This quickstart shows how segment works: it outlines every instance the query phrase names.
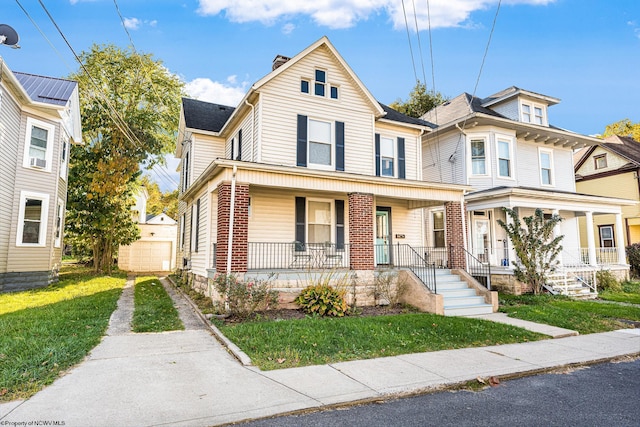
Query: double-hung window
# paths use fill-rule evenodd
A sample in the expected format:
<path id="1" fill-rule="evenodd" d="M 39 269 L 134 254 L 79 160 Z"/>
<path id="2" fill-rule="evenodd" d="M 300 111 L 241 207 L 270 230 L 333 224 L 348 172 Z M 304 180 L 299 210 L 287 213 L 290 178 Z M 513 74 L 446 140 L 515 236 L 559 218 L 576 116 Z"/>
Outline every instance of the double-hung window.
<path id="1" fill-rule="evenodd" d="M 614 234 L 612 225 L 601 225 L 599 227 L 600 241 L 601 247 L 608 248 L 616 247 L 615 246 Z"/>
<path id="2" fill-rule="evenodd" d="M 470 143 L 471 151 L 471 155 L 472 175 L 487 175 L 487 169 L 486 165 L 487 161 L 486 154 L 486 143 L 485 139 L 480 138 L 476 139 L 471 139 Z"/>
<path id="3" fill-rule="evenodd" d="M 61 247 L 62 237 L 62 231 L 64 216 L 64 203 L 62 199 L 58 199 L 56 210 L 56 224 L 55 232 L 54 247 L 58 248 Z"/>
<path id="4" fill-rule="evenodd" d="M 44 246 L 46 239 L 47 220 L 49 199 L 49 195 L 45 194 L 28 192 L 23 191 L 20 196 L 19 219 L 16 242 L 17 246 Z"/>
<path id="5" fill-rule="evenodd" d="M 309 141 L 308 161 L 310 165 L 329 168 L 333 165 L 334 154 L 332 136 L 332 126 L 330 122 L 327 122 L 309 119 L 308 141 Z"/>
<path id="6" fill-rule="evenodd" d="M 326 71 L 317 69 L 315 71 L 315 76 L 314 93 L 315 95 L 324 97 L 326 90 Z"/>
<path id="7" fill-rule="evenodd" d="M 526 103 L 521 103 L 521 121 L 527 123 L 532 123 L 540 125 L 545 125 L 545 106 L 540 104 Z"/>
<path id="8" fill-rule="evenodd" d="M 498 177 L 511 178 L 513 177 L 512 164 L 511 141 L 504 139 L 497 138 L 498 164 Z"/>
<path id="9" fill-rule="evenodd" d="M 307 243 L 319 243 L 332 242 L 332 202 L 328 200 L 317 200 L 309 199 L 307 202 Z"/>
<path id="10" fill-rule="evenodd" d="M 522 121 L 527 123 L 531 123 L 531 106 L 527 104 L 522 104 Z"/>
<path id="11" fill-rule="evenodd" d="M 445 248 L 445 224 L 444 211 L 440 210 L 438 211 L 433 211 L 432 214 L 433 243 L 433 247 L 438 248 Z"/>
<path id="12" fill-rule="evenodd" d="M 540 170 L 541 184 L 544 186 L 550 186 L 554 185 L 553 178 L 553 151 L 546 149 L 539 148 L 539 160 Z"/>
<path id="13" fill-rule="evenodd" d="M 380 146 L 381 176 L 394 177 L 395 175 L 394 161 L 395 157 L 394 148 L 394 139 L 382 137 L 380 139 Z"/>
<path id="14" fill-rule="evenodd" d="M 65 180 L 67 176 L 68 162 L 69 150 L 69 140 L 66 136 L 62 138 L 61 154 L 60 163 L 60 177 Z"/>
<path id="15" fill-rule="evenodd" d="M 52 166 L 52 158 L 55 128 L 53 125 L 31 118 L 27 118 L 27 126 L 23 166 L 29 168 L 44 170 L 50 173 Z"/>
<path id="16" fill-rule="evenodd" d="M 603 169 L 607 167 L 607 160 L 606 153 L 594 156 L 594 159 L 595 169 Z"/>
<path id="17" fill-rule="evenodd" d="M 543 108 L 538 106 L 534 106 L 534 123 L 537 124 L 542 125 L 543 123 L 544 118 L 543 113 Z"/>

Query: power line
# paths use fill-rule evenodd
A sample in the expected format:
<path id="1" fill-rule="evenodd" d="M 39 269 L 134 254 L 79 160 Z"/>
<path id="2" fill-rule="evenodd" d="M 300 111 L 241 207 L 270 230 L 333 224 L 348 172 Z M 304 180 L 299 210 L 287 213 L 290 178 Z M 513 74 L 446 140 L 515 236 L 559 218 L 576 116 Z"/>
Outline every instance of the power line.
<path id="1" fill-rule="evenodd" d="M 436 93 L 435 76 L 435 70 L 433 50 L 432 33 L 432 29 L 430 15 L 430 2 L 431 1 L 427 0 L 427 12 L 428 28 L 429 40 L 430 60 L 431 64 L 432 84 L 432 89 L 435 97 Z M 442 182 L 442 163 L 440 155 L 439 132 L 436 132 L 436 151 L 438 158 L 438 165 L 440 182 Z M 438 116 L 438 105 L 434 109 L 435 122 L 439 127 Z"/>
<path id="2" fill-rule="evenodd" d="M 426 86 L 426 76 L 423 57 L 421 43 L 420 33 L 418 25 L 417 14 L 415 4 L 415 0 L 412 0 L 413 8 L 414 19 L 415 23 L 415 27 L 417 38 L 420 57 L 423 77 L 423 81 Z"/>
<path id="3" fill-rule="evenodd" d="M 411 58 L 414 74 L 414 76 L 417 83 L 418 79 L 413 51 L 411 41 L 408 22 L 405 7 L 404 0 L 402 0 L 402 6 L 407 34 Z"/>

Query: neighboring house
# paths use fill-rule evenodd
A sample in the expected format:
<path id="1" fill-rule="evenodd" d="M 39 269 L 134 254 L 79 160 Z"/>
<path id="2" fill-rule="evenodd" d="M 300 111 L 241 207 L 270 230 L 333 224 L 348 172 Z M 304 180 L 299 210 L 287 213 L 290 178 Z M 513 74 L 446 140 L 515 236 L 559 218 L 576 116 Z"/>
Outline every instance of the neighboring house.
<path id="1" fill-rule="evenodd" d="M 620 197 L 640 202 L 640 143 L 629 137 L 612 136 L 606 138 L 597 145 L 585 148 L 574 154 L 576 188 L 578 192 L 592 195 Z M 625 246 L 640 242 L 640 204 L 636 204 L 622 207 L 622 233 L 616 229 L 616 218 L 612 215 L 602 215 L 594 218 L 595 236 L 598 246 L 609 251 L 601 252 L 600 256 L 615 256 L 615 249 L 619 244 Z M 586 239 L 586 222 L 580 218 L 580 229 L 581 239 Z"/>
<path id="2" fill-rule="evenodd" d="M 148 193 L 144 187 L 136 194 L 136 202 L 132 207 L 132 214 L 140 229 L 140 239 L 130 245 L 120 245 L 118 253 L 118 267 L 123 270 L 137 272 L 164 272 L 176 270 L 176 262 L 177 234 L 178 229 L 177 222 L 164 213 L 157 215 L 147 215 L 146 210 Z"/>
<path id="3" fill-rule="evenodd" d="M 207 289 L 207 279 L 218 273 L 254 274 L 277 271 L 299 288 L 306 271 L 328 268 L 344 268 L 357 273 L 360 281 L 372 276 L 375 268 L 423 265 L 424 245 L 427 238 L 424 217 L 426 207 L 441 206 L 448 212 L 446 226 L 449 242 L 462 248 L 464 224 L 461 219 L 464 186 L 425 182 L 422 176 L 421 136 L 430 130 L 430 123 L 400 114 L 377 101 L 327 39 L 323 37 L 294 57 L 276 56 L 270 73 L 254 84 L 236 108 L 183 98 L 176 157 L 181 159 L 179 255 L 183 269 L 193 275 L 194 285 Z"/>
<path id="4" fill-rule="evenodd" d="M 436 129 L 423 136 L 423 179 L 471 186 L 474 190 L 465 196 L 468 228 L 467 235 L 470 249 L 478 259 L 492 265 L 493 286 L 507 288 L 519 293 L 521 285 L 513 279 L 511 262 L 516 258 L 512 246 L 497 220 L 510 221 L 502 208 L 516 208 L 521 218 L 532 215 L 536 208 L 541 208 L 546 215 L 558 214 L 564 219 L 557 228 L 556 234 L 565 236 L 562 242 L 563 250 L 559 258 L 562 266 L 552 280 L 567 285 L 588 276 L 593 282 L 595 268 L 604 267 L 621 271 L 622 276 L 628 273 L 623 245 L 616 243 L 615 256 L 604 261 L 599 255 L 604 247 L 590 233 L 581 240 L 578 225 L 578 218 L 583 217 L 592 229 L 595 219 L 603 214 L 613 218 L 614 229 L 623 230 L 621 205 L 630 206 L 634 202 L 616 198 L 614 193 L 598 196 L 589 196 L 577 193 L 573 171 L 573 150 L 598 144 L 600 140 L 565 130 L 551 125 L 549 107 L 559 103 L 559 99 L 514 87 L 510 87 L 489 97 L 479 98 L 465 93 L 428 112 L 422 118 L 437 125 Z"/>
<path id="5" fill-rule="evenodd" d="M 13 291 L 45 286 L 57 280 L 62 257 L 64 220 L 67 192 L 68 165 L 70 145 L 82 143 L 81 124 L 77 83 L 70 80 L 12 72 L 0 57 L 0 162 L 3 166 L 0 170 L 0 251 L 0 291 Z"/>

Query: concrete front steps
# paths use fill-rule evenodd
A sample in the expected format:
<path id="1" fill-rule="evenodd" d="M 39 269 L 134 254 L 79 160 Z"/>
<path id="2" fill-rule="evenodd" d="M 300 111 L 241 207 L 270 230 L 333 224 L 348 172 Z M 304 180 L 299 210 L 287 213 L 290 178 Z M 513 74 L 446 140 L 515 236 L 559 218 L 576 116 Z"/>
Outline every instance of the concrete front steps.
<path id="1" fill-rule="evenodd" d="M 485 303 L 484 297 L 476 294 L 476 291 L 458 276 L 447 269 L 436 269 L 436 291 L 443 296 L 444 306 L 444 316 L 469 316 L 485 314 L 490 314 L 494 311 L 492 305 Z"/>

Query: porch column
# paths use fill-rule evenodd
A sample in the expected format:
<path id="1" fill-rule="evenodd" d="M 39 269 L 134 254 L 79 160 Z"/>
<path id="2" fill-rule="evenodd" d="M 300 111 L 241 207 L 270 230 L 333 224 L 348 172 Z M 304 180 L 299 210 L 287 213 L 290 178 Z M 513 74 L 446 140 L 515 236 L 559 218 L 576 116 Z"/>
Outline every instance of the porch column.
<path id="1" fill-rule="evenodd" d="M 511 241 L 507 235 L 506 240 L 508 259 L 508 263 L 506 267 L 510 270 L 514 270 L 515 268 L 512 262 L 517 260 L 516 254 Z M 505 213 L 506 219 L 506 224 L 511 227 L 514 223 L 513 218 L 509 214 Z M 511 206 L 509 206 L 509 209 L 515 209 Z"/>
<path id="2" fill-rule="evenodd" d="M 463 248 L 466 249 L 464 245 L 465 241 L 464 236 L 464 229 L 465 227 L 462 215 L 462 204 L 459 202 L 445 202 L 445 218 L 446 224 L 445 226 L 446 240 L 448 247 L 454 249 L 449 251 L 449 268 L 456 269 L 466 269 L 466 257 Z"/>
<path id="3" fill-rule="evenodd" d="M 594 231 L 593 214 L 590 210 L 585 212 L 586 220 L 587 243 L 588 251 L 588 260 L 590 265 L 597 266 L 597 259 L 595 242 Z"/>
<path id="4" fill-rule="evenodd" d="M 348 193 L 349 233 L 349 254 L 350 268 L 353 270 L 375 270 L 374 244 L 374 218 L 373 195 L 361 193 Z"/>
<path id="5" fill-rule="evenodd" d="M 626 250 L 624 244 L 624 232 L 622 218 L 622 213 L 615 213 L 615 234 L 617 243 L 618 259 L 618 264 L 622 265 L 626 265 Z"/>
<path id="6" fill-rule="evenodd" d="M 231 273 L 246 272 L 248 263 L 248 218 L 249 184 L 235 184 L 234 216 L 233 220 L 232 245 Z M 215 265 L 217 273 L 226 273 L 230 225 L 231 199 L 231 183 L 227 182 L 223 182 L 218 185 L 217 228 L 217 241 L 215 259 Z"/>
<path id="7" fill-rule="evenodd" d="M 554 227 L 554 238 L 559 236 L 563 234 L 562 233 L 560 223 L 556 223 Z M 558 264 L 561 268 L 563 265 L 563 261 L 562 252 L 560 252 L 557 258 Z M 553 209 L 552 211 L 552 215 L 557 216 L 555 215 L 559 216 L 559 210 L 557 209 Z"/>

